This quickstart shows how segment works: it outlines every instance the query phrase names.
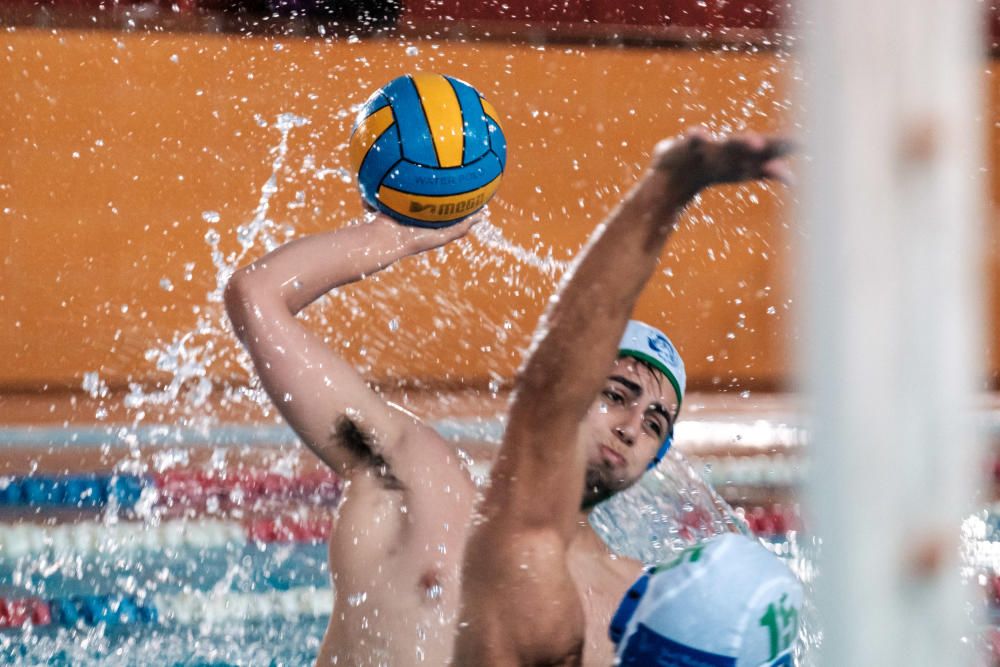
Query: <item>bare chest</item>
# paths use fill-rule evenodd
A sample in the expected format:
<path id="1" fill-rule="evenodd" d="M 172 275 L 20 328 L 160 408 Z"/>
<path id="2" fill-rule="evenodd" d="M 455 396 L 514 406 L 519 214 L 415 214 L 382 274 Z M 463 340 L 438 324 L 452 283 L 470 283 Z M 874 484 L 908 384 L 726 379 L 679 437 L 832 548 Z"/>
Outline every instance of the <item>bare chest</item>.
<path id="1" fill-rule="evenodd" d="M 320 664 L 380 665 L 447 664 L 450 658 L 460 598 L 459 581 L 467 521 L 465 516 L 442 517 L 427 526 L 413 525 L 399 499 L 384 495 L 376 500 L 359 498 L 363 502 L 342 506 L 332 531 L 329 549 L 330 567 L 335 595 L 333 611 L 323 645 Z"/>
<path id="2" fill-rule="evenodd" d="M 571 558 L 569 562 L 571 573 L 578 589 L 586 620 L 585 635 L 584 666 L 607 667 L 614 662 L 614 650 L 608 632 L 611 619 L 618 607 L 625 592 L 641 571 L 639 564 L 628 561 L 615 565 L 593 560 Z"/>

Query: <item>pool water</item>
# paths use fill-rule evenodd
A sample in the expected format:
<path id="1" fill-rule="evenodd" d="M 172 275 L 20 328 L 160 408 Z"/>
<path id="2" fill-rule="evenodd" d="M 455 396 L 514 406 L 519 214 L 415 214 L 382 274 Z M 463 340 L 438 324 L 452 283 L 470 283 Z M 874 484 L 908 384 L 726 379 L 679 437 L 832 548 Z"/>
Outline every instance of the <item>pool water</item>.
<path id="1" fill-rule="evenodd" d="M 341 486 L 328 473 L 282 476 L 271 472 L 196 470 L 181 467 L 157 474 L 37 474 L 0 478 L 0 664 L 22 665 L 300 665 L 314 662 L 332 606 L 326 542 Z M 595 529 L 619 551 L 649 562 L 658 561 L 700 538 L 726 530 L 740 530 L 741 522 L 680 455 L 674 454 L 633 489 L 601 507 L 592 518 Z"/>

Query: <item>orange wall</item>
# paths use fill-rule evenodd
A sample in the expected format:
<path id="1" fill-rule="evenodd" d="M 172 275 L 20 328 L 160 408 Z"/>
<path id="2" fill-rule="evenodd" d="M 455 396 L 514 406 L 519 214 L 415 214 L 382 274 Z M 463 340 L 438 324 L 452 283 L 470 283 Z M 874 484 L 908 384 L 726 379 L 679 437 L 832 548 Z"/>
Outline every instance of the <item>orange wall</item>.
<path id="1" fill-rule="evenodd" d="M 84 371 L 98 371 L 113 384 L 162 378 L 145 352 L 185 332 L 188 350 L 208 346 L 214 379 L 245 381 L 247 376 L 218 304 L 207 299 L 216 279 L 205 232 L 218 229 L 224 254 L 240 250 L 234 229 L 254 216 L 280 137 L 272 122 L 283 112 L 306 117 L 310 124 L 292 131 L 268 216 L 298 235 L 342 226 L 361 211 L 354 186 L 325 171 L 347 165 L 346 141 L 353 118 L 351 107 L 393 76 L 420 69 L 452 73 L 478 86 L 503 115 L 511 153 L 507 177 L 492 207 L 492 220 L 513 243 L 569 258 L 637 174 L 655 141 L 695 124 L 773 131 L 787 126 L 790 65 L 773 54 L 708 53 L 682 50 L 512 46 L 505 44 L 418 43 L 415 50 L 393 41 L 337 42 L 207 35 L 18 30 L 7 34 L 0 62 L 6 102 L 0 106 L 0 125 L 7 162 L 0 175 L 4 261 L 0 269 L 0 316 L 6 333 L 0 340 L 0 389 L 79 385 Z M 466 246 L 408 261 L 374 279 L 344 290 L 311 315 L 343 353 L 381 382 L 398 378 L 474 382 L 511 376 L 554 283 L 553 277 L 473 240 Z M 637 316 L 662 325 L 680 345 L 694 385 L 751 388 L 781 385 L 789 379 L 791 343 L 787 196 L 757 185 L 706 194 L 665 254 L 661 270 L 644 295 Z M 202 219 L 205 210 L 221 214 L 215 226 Z M 259 243 L 244 262 L 261 254 Z"/>

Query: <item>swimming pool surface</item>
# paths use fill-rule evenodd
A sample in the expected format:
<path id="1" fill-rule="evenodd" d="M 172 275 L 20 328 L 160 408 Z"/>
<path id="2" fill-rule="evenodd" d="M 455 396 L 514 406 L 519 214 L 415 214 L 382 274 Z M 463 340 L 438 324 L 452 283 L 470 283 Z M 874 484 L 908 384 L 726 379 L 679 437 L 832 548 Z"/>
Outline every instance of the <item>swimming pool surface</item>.
<path id="1" fill-rule="evenodd" d="M 219 442 L 202 462 L 165 442 L 143 457 L 157 465 L 116 467 L 116 472 L 77 473 L 68 467 L 0 478 L 0 663 L 18 665 L 302 665 L 314 662 L 332 606 L 326 543 L 341 486 L 330 473 L 296 466 L 234 466 L 226 458 L 236 446 Z M 726 530 L 747 530 L 742 522 L 676 450 L 634 488 L 601 506 L 591 518 L 596 531 L 617 551 L 650 563 L 661 561 L 698 539 Z M 712 479 L 734 479 L 743 485 L 790 484 L 798 473 L 790 468 L 775 476 L 775 466 L 756 457 L 714 467 Z M 773 549 L 792 560 L 803 559 L 785 533 L 798 527 L 782 513 L 764 512 L 749 523 L 773 537 Z M 49 451 L 55 433 L 31 431 L 32 446 Z M 89 432 L 77 433 L 71 445 L 55 449 L 63 453 L 103 443 L 80 442 Z"/>

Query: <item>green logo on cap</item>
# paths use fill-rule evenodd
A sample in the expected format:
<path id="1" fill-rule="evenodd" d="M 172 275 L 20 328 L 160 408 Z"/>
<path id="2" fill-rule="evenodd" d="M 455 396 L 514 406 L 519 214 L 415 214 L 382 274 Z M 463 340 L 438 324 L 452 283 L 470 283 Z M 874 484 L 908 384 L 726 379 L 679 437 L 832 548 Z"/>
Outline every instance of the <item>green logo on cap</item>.
<path id="1" fill-rule="evenodd" d="M 758 622 L 768 630 L 770 641 L 770 656 L 767 660 L 773 660 L 781 653 L 787 650 L 793 643 L 797 635 L 798 621 L 798 611 L 793 605 L 786 605 L 788 595 L 783 593 L 779 600 L 768 605 L 767 610 Z"/>

